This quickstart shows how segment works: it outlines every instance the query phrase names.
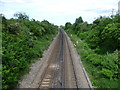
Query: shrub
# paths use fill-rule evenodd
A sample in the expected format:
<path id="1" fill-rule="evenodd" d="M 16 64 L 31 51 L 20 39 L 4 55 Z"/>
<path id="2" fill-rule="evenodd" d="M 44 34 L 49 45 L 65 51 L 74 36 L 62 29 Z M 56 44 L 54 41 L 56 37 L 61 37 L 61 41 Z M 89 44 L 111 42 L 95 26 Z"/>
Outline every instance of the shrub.
<path id="1" fill-rule="evenodd" d="M 22 21 L 16 20 L 18 19 L 12 19 L 8 20 L 6 19 L 7 24 L 2 26 L 4 27 L 4 29 L 2 33 L 2 39 L 3 37 L 2 44 L 2 68 L 3 66 L 2 75 L 2 88 L 6 90 L 7 89 L 11 89 L 15 88 L 21 76 L 25 74 L 29 71 L 29 68 L 30 64 L 39 58 L 42 57 L 42 54 L 45 49 L 47 49 L 47 48 L 50 43 L 50 42 L 55 35 L 57 30 L 57 27 L 50 23 L 45 23 L 49 26 L 50 26 L 48 30 L 48 28 L 45 28 L 41 26 L 40 25 L 41 22 L 35 21 L 31 21 L 24 19 Z M 49 32 L 49 29 L 53 29 L 53 31 L 51 32 Z M 47 34 L 44 32 L 48 32 L 48 33 L 47 33 Z M 19 21 L 19 23 L 17 22 Z"/>
<path id="2" fill-rule="evenodd" d="M 20 24 L 19 23 L 16 23 L 8 25 L 8 29 L 11 34 L 14 34 L 19 35 L 20 31 Z"/>

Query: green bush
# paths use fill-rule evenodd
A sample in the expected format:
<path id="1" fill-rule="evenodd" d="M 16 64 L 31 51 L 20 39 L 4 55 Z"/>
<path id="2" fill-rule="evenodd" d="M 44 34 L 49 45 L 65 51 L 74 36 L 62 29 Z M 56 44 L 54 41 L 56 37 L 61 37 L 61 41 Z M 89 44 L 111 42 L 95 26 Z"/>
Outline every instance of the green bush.
<path id="1" fill-rule="evenodd" d="M 103 67 L 100 73 L 103 74 L 103 75 L 111 80 L 113 76 L 113 72 L 111 70 L 104 68 Z"/>
<path id="2" fill-rule="evenodd" d="M 74 34 L 72 32 L 72 36 L 71 37 L 71 32 L 68 32 L 68 33 L 71 38 L 71 39 L 73 42 L 74 44 L 77 41 L 79 41 L 79 44 L 77 44 L 76 48 L 81 57 L 82 63 L 83 61 L 84 66 L 87 71 L 91 81 L 92 81 L 92 84 L 94 88 L 118 88 L 118 82 L 120 78 L 119 75 L 119 71 L 118 64 L 119 66 L 118 57 L 118 51 L 114 51 L 113 53 L 108 53 L 103 55 L 95 53 L 95 50 L 90 48 L 86 42 L 84 40 L 82 41 Z"/>
<path id="3" fill-rule="evenodd" d="M 41 26 L 41 22 L 36 21 L 24 20 L 20 21 L 16 19 L 6 19 L 6 24 L 2 23 L 3 26 L 2 39 L 3 37 L 2 42 L 2 88 L 6 90 L 7 89 L 11 89 L 15 88 L 21 76 L 29 72 L 29 68 L 30 64 L 39 58 L 41 58 L 44 50 L 47 49 L 48 46 L 55 35 L 57 31 L 57 27 L 50 23 L 45 23 L 50 27 L 45 28 Z M 49 31 L 52 30 L 51 32 Z M 46 33 L 47 32 L 49 33 Z"/>

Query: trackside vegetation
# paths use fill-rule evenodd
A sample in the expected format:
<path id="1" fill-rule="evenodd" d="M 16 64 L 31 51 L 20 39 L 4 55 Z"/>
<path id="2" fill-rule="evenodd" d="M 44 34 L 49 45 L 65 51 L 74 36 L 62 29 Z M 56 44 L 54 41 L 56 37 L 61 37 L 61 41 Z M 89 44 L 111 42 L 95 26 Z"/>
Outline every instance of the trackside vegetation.
<path id="1" fill-rule="evenodd" d="M 2 22 L 0 25 L 1 28 L 2 26 L 2 89 L 7 90 L 5 89 L 9 89 L 10 90 L 15 88 L 17 84 L 20 79 L 20 77 L 28 72 L 29 72 L 29 67 L 33 61 L 37 60 L 42 57 L 43 51 L 46 50 L 57 33 L 57 28 L 59 27 L 55 25 L 50 23 L 46 20 L 39 22 L 41 21 L 37 21 L 34 19 L 30 20 L 28 16 L 24 13 L 20 12 L 17 13 L 16 13 L 13 15 L 17 18 L 6 19 L 4 15 L 1 14 L 0 17 L 2 18 Z"/>
<path id="2" fill-rule="evenodd" d="M 101 17 L 96 19 L 92 24 L 88 24 L 88 23 L 83 21 L 82 18 L 83 17 L 80 17 L 76 19 L 75 23 L 72 24 L 69 22 L 66 23 L 64 28 L 70 37 L 74 44 L 80 56 L 85 68 L 86 69 L 92 83 L 94 89 L 95 88 L 119 88 L 120 74 L 119 68 L 120 64 L 119 58 L 120 50 L 119 52 L 120 44 L 120 15 L 118 14 L 107 17 Z"/>

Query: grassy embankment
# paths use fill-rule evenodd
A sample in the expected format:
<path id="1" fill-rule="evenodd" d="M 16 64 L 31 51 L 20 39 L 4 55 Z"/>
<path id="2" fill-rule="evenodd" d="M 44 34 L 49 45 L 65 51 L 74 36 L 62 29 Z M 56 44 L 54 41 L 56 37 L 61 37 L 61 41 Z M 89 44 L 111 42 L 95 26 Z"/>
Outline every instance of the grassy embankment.
<path id="1" fill-rule="evenodd" d="M 80 55 L 81 59 L 81 61 L 82 61 L 85 68 L 92 83 L 94 89 L 95 88 L 117 88 L 119 84 L 118 83 L 119 79 L 115 78 L 117 77 L 118 69 L 117 62 L 118 64 L 118 51 L 116 51 L 113 53 L 109 54 L 109 53 L 104 55 L 100 55 L 95 53 L 94 50 L 93 50 L 90 48 L 89 47 L 87 44 L 74 34 L 68 33 L 71 39 L 75 45 L 76 48 L 79 55 Z M 75 42 L 78 41 L 78 44 Z"/>
<path id="2" fill-rule="evenodd" d="M 95 20 L 92 24 L 88 24 L 88 23 L 83 21 L 82 18 L 82 17 L 77 18 L 74 24 L 69 23 L 69 22 L 65 24 L 65 29 L 66 31 L 69 35 L 71 39 L 76 45 L 77 50 L 86 69 L 89 75 L 89 76 L 94 88 L 116 88 L 120 87 L 118 86 L 120 79 L 120 74 L 119 67 L 120 65 L 119 60 L 119 56 L 120 50 L 119 52 L 120 44 L 120 15 L 116 14 L 116 15 L 109 17 L 101 17 Z M 77 44 L 76 42 L 78 41 L 79 43 Z"/>
<path id="3" fill-rule="evenodd" d="M 47 49 L 53 39 L 57 33 L 57 26 L 56 26 L 52 24 L 47 21 L 43 21 L 41 22 L 33 20 L 25 19 L 7 19 L 3 16 L 1 16 L 2 18 L 2 24 L 0 25 L 2 28 L 2 88 L 5 89 L 11 89 L 15 88 L 21 76 L 28 73 L 29 72 L 29 68 L 31 64 L 37 60 L 42 57 L 43 51 Z"/>

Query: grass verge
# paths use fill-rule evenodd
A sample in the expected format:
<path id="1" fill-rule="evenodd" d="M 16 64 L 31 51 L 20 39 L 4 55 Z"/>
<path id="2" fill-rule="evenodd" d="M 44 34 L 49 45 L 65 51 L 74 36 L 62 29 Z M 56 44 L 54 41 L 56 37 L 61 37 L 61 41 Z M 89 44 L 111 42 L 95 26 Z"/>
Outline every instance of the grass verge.
<path id="1" fill-rule="evenodd" d="M 118 51 L 114 51 L 113 53 L 109 53 L 102 55 L 97 54 L 93 51 L 95 50 L 90 49 L 87 43 L 81 40 L 80 39 L 80 38 L 76 36 L 78 35 L 72 34 L 68 32 L 69 37 L 70 37 L 74 44 L 76 48 L 78 53 L 81 57 L 81 61 L 82 61 L 85 68 L 92 83 L 94 89 L 95 88 L 118 88 L 119 81 L 118 72 L 119 74 L 118 69 Z"/>

